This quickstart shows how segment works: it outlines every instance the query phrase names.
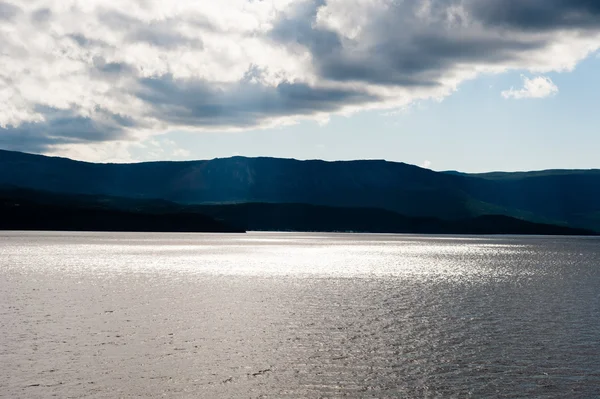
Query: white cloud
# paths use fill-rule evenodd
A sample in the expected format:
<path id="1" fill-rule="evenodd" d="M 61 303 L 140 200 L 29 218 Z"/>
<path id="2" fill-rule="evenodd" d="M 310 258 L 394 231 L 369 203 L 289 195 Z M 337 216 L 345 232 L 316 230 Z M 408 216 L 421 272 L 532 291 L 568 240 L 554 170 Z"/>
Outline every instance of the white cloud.
<path id="1" fill-rule="evenodd" d="M 429 169 L 430 169 L 431 165 L 432 165 L 431 161 L 427 160 L 425 160 L 421 166 L 424 168 Z"/>
<path id="2" fill-rule="evenodd" d="M 571 70 L 580 61 L 600 48 L 600 8 L 594 2 L 554 0 L 524 4 L 515 0 L 280 0 L 163 1 L 159 0 L 38 0 L 32 1 L 0 0 L 0 146 L 40 152 L 70 153 L 74 150 L 83 157 L 128 158 L 123 147 L 175 129 L 188 131 L 245 129 L 290 124 L 306 118 L 323 123 L 333 114 L 347 115 L 364 109 L 394 110 L 427 99 L 441 99 L 453 93 L 461 83 L 484 73 L 502 73 L 509 70 L 526 70 L 537 74 Z M 559 90 L 548 78 L 540 77 L 526 81 L 523 90 L 509 90 L 501 94 L 509 98 L 544 97 Z"/>
<path id="3" fill-rule="evenodd" d="M 518 90 L 513 88 L 502 92 L 501 95 L 507 99 L 514 98 L 512 99 L 541 98 L 545 98 L 556 94 L 560 91 L 550 78 L 542 76 L 540 76 L 530 79 L 523 76 L 523 88 Z"/>

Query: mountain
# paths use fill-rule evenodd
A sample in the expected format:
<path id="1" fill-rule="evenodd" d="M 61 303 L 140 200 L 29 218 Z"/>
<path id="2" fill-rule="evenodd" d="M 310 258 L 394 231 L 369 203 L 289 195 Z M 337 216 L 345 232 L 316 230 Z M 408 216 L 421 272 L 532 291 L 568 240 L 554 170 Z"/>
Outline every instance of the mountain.
<path id="1" fill-rule="evenodd" d="M 492 215 L 452 221 L 432 218 L 407 217 L 387 210 L 372 208 L 347 208 L 300 204 L 246 203 L 218 205 L 184 205 L 161 200 L 147 200 L 105 196 L 62 194 L 18 188 L 1 188 L 0 193 L 0 230 L 77 230 L 100 231 L 212 231 L 223 232 L 253 230 L 272 231 L 368 232 L 381 233 L 460 234 L 526 234 L 549 235 L 596 235 L 593 231 L 552 225 L 533 223 L 505 216 Z"/>
<path id="2" fill-rule="evenodd" d="M 94 164 L 59 158 L 5 151 L 0 151 L 0 185 L 10 185 L 54 192 L 162 200 L 188 205 L 246 203 L 308 204 L 320 206 L 374 208 L 386 210 L 410 217 L 433 218 L 448 220 L 461 220 L 487 215 L 504 215 L 538 223 L 546 223 L 600 230 L 600 171 L 552 171 L 517 173 L 468 174 L 454 172 L 435 172 L 407 164 L 374 160 L 334 162 L 316 161 L 300 161 L 288 159 L 236 157 L 203 161 L 173 162 L 155 162 L 132 164 Z"/>
<path id="3" fill-rule="evenodd" d="M 13 152 L 0 152 L 0 183 L 64 193 L 95 194 L 142 198 L 158 198 L 187 204 L 248 202 L 300 203 L 335 206 L 384 208 L 413 216 L 466 217 L 471 216 L 464 208 L 465 196 L 453 187 L 453 178 L 413 166 L 382 161 L 364 161 L 348 162 L 300 161 L 284 159 L 238 157 L 205 161 L 179 162 L 159 162 L 132 164 L 94 164 Z"/>
<path id="4" fill-rule="evenodd" d="M 493 204 L 507 210 L 504 214 L 517 215 L 515 211 L 519 212 L 527 219 L 548 221 L 567 225 L 591 228 L 598 230 L 600 226 L 600 170 L 549 170 L 545 171 L 506 173 L 502 172 L 468 175 L 463 188 L 469 195 L 481 201 Z"/>

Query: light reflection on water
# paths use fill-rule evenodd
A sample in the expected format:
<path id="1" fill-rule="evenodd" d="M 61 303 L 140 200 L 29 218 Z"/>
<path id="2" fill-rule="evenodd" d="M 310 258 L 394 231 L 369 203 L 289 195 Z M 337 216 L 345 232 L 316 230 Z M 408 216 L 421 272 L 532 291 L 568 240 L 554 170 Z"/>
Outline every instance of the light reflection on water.
<path id="1" fill-rule="evenodd" d="M 81 396 L 198 397 L 324 397 L 474 396 L 600 397 L 600 241 L 594 238 L 490 237 L 434 237 L 379 235 L 255 233 L 241 235 L 171 234 L 43 233 L 0 233 L 0 332 L 7 344 L 0 346 L 0 371 L 6 378 L 0 381 L 0 391 L 11 397 Z"/>

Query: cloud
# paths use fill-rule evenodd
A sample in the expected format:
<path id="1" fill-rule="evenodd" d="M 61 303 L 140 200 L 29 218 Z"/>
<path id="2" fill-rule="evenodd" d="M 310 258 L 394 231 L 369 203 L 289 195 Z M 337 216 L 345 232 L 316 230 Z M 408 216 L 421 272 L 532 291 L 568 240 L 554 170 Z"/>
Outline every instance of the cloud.
<path id="1" fill-rule="evenodd" d="M 5 20 L 3 21 L 7 21 L 11 20 L 17 16 L 20 12 L 21 11 L 19 7 L 7 2 L 0 1 L 0 21 Z"/>
<path id="2" fill-rule="evenodd" d="M 471 9 L 475 16 L 488 25 L 521 29 L 527 31 L 553 30 L 559 28 L 573 28 L 596 27 L 600 20 L 600 3 L 596 1 L 582 0 L 490 0 L 482 3 L 475 0 L 471 0 Z"/>
<path id="3" fill-rule="evenodd" d="M 263 123 L 269 118 L 282 118 L 292 114 L 298 116 L 336 111 L 345 105 L 361 104 L 371 101 L 376 101 L 375 97 L 361 91 L 344 88 L 336 88 L 312 87 L 304 83 L 283 81 L 274 86 L 253 82 L 249 74 L 241 82 L 221 84 L 217 87 L 204 80 L 179 80 L 170 75 L 157 78 L 146 78 L 139 81 L 137 96 L 151 106 L 149 115 L 171 124 L 180 126 L 227 127 L 239 128 Z"/>
<path id="4" fill-rule="evenodd" d="M 61 145 L 127 140 L 127 128 L 135 128 L 135 122 L 129 117 L 111 113 L 98 107 L 91 115 L 83 116 L 73 111 L 38 107 L 37 111 L 44 115 L 43 121 L 25 122 L 16 126 L 10 125 L 0 128 L 0 146 L 25 151 L 43 152 L 53 145 Z"/>
<path id="5" fill-rule="evenodd" d="M 507 99 L 511 98 L 515 99 L 538 98 L 545 98 L 556 94 L 560 91 L 550 78 L 542 76 L 539 76 L 531 79 L 523 77 L 524 84 L 522 89 L 517 90 L 512 88 L 501 93 L 502 96 Z"/>
<path id="6" fill-rule="evenodd" d="M 600 2 L 573 0 L 269 0 L 176 1 L 142 0 L 124 2 L 113 0 L 39 0 L 32 2 L 0 1 L 0 104 L 0 146 L 35 151 L 57 151 L 75 146 L 142 141 L 175 128 L 196 131 L 209 130 L 246 129 L 292 123 L 300 119 L 326 120 L 332 114 L 346 114 L 367 109 L 395 110 L 421 100 L 440 99 L 452 94 L 461 83 L 484 73 L 502 73 L 509 70 L 525 70 L 540 76 L 551 71 L 566 71 L 600 48 Z M 526 81 L 524 89 L 505 92 L 510 97 L 539 96 L 556 89 L 545 77 Z"/>

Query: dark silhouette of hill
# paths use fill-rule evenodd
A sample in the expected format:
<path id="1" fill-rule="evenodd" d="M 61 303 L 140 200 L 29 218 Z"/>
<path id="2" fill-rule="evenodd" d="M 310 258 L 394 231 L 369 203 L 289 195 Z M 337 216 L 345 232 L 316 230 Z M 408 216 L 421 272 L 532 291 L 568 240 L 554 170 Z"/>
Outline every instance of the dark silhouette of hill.
<path id="1" fill-rule="evenodd" d="M 484 202 L 493 204 L 507 210 L 504 214 L 514 215 L 515 209 L 528 219 L 550 221 L 557 223 L 596 229 L 600 228 L 600 170 L 548 170 L 545 171 L 504 173 L 500 172 L 459 176 L 466 178 L 462 182 L 462 189 L 472 197 Z"/>
<path id="2" fill-rule="evenodd" d="M 61 202 L 61 196 L 51 195 L 49 201 L 44 200 L 46 193 L 33 191 L 21 193 L 3 189 L 0 193 L 0 230 L 27 230 L 96 231 L 162 232 L 244 232 L 244 230 L 234 227 L 205 215 L 194 212 L 182 212 L 174 208 L 169 212 L 158 213 L 143 209 L 131 210 L 122 210 L 116 207 L 108 206 L 96 206 L 90 201 L 76 199 L 63 196 Z M 33 201 L 28 197 L 37 197 Z"/>
<path id="3" fill-rule="evenodd" d="M 552 225 L 533 223 L 505 216 L 486 216 L 450 221 L 437 218 L 407 217 L 388 210 L 372 208 L 348 208 L 301 204 L 246 203 L 219 205 L 183 205 L 162 200 L 145 200 L 105 196 L 83 195 L 69 195 L 18 188 L 6 187 L 0 190 L 0 229 L 21 230 L 80 230 L 103 231 L 241 231 L 249 230 L 280 231 L 361 232 L 386 233 L 457 234 L 526 234 L 549 235 L 595 235 L 592 231 Z"/>
<path id="4" fill-rule="evenodd" d="M 407 217 L 388 210 L 369 208 L 345 208 L 300 204 L 245 203 L 226 205 L 204 205 L 197 207 L 199 211 L 247 230 L 280 231 L 361 232 L 386 233 L 435 234 L 491 234 L 540 235 L 596 235 L 594 231 L 546 224 L 534 223 L 502 215 L 490 215 L 458 220 L 446 220 L 430 217 Z"/>
<path id="5" fill-rule="evenodd" d="M 435 172 L 407 164 L 374 160 L 341 162 L 301 161 L 286 159 L 237 157 L 204 161 L 174 162 L 156 162 L 132 164 L 96 164 L 15 152 L 0 151 L 0 183 L 55 192 L 125 197 L 139 199 L 158 199 L 185 204 L 270 203 L 308 204 L 335 207 L 377 208 L 412 217 L 429 217 L 450 220 L 460 220 L 486 215 L 504 215 L 539 223 L 556 224 L 600 230 L 600 171 L 551 171 L 520 173 L 498 173 L 474 175 L 451 172 Z"/>

